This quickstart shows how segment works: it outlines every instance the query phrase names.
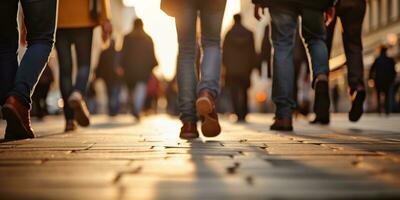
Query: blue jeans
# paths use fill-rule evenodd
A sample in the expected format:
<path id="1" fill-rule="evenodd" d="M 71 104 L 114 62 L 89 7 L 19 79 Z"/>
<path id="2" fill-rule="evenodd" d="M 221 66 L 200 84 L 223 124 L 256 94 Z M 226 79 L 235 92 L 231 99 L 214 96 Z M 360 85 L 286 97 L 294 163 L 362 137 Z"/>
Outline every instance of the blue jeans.
<path id="1" fill-rule="evenodd" d="M 73 119 L 73 110 L 68 104 L 68 99 L 71 94 L 74 90 L 81 92 L 82 96 L 86 94 L 90 70 L 92 42 L 93 28 L 89 27 L 87 28 L 73 28 L 57 29 L 57 36 L 56 47 L 58 55 L 59 62 L 60 76 L 60 88 L 63 100 L 64 100 L 64 115 L 67 120 Z M 76 51 L 77 59 L 77 66 L 76 81 L 73 81 L 72 74 L 73 65 L 71 47 L 74 43 Z"/>
<path id="2" fill-rule="evenodd" d="M 114 116 L 118 114 L 120 109 L 120 98 L 121 86 L 122 88 L 121 83 L 107 83 L 106 81 L 106 86 L 108 101 L 108 113 L 110 116 Z"/>
<path id="3" fill-rule="evenodd" d="M 216 98 L 220 91 L 219 80 L 220 82 L 221 54 L 221 38 L 220 38 L 222 22 L 225 8 L 226 0 L 204 0 L 200 1 L 192 0 L 182 1 L 182 10 L 175 16 L 179 47 L 177 75 L 178 82 L 180 119 L 184 122 L 197 122 L 197 115 L 195 107 L 195 103 L 199 92 L 206 89 Z M 197 48 L 197 28 L 196 24 L 198 16 L 200 17 L 201 27 L 201 49 L 203 54 L 201 58 L 200 75 L 196 74 Z"/>
<path id="4" fill-rule="evenodd" d="M 133 101 L 132 113 L 133 115 L 137 115 L 141 113 L 143 109 L 145 103 L 147 92 L 147 83 L 148 82 L 140 81 L 134 84 L 136 85 L 133 86 L 129 86 L 130 94 L 131 94 L 131 98 Z"/>
<path id="5" fill-rule="evenodd" d="M 272 39 L 274 51 L 273 64 L 273 73 L 272 100 L 276 106 L 276 110 L 275 114 L 277 118 L 287 118 L 291 119 L 293 110 L 297 106 L 293 97 L 294 88 L 293 87 L 295 79 L 294 70 L 293 52 L 296 30 L 298 23 L 298 17 L 302 15 L 302 33 L 310 58 L 314 80 L 320 74 L 329 74 L 328 55 L 328 50 L 325 41 L 326 35 L 326 31 L 324 23 L 324 16 L 322 11 L 303 9 L 287 6 L 275 6 L 270 9 L 272 29 Z"/>
<path id="6" fill-rule="evenodd" d="M 0 1 L 0 25 L 1 29 L 0 34 L 0 104 L 3 104 L 8 96 L 18 96 L 26 107 L 30 107 L 32 94 L 40 76 L 48 60 L 49 55 L 52 49 L 54 41 L 54 34 L 56 26 L 57 4 L 57 0 L 21 1 L 23 11 L 25 16 L 24 20 L 27 31 L 27 40 L 28 44 L 26 52 L 18 67 L 17 53 L 19 45 L 19 39 L 17 19 L 18 6 L 19 0 L 7 0 L 5 1 Z"/>

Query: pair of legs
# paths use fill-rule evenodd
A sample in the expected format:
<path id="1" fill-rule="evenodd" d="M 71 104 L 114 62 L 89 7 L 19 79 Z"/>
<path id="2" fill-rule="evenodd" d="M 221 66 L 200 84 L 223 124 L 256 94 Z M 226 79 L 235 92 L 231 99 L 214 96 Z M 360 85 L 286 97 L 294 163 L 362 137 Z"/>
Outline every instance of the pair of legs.
<path id="1" fill-rule="evenodd" d="M 208 90 L 215 99 L 220 91 L 219 85 L 221 62 L 221 38 L 220 38 L 222 22 L 225 8 L 226 0 L 207 0 L 203 1 L 189 0 L 182 2 L 182 8 L 179 13 L 175 16 L 179 47 L 177 75 L 179 95 L 178 93 L 179 102 L 180 118 L 182 122 L 188 122 L 195 123 L 198 119 L 196 109 L 196 100 L 199 93 L 204 90 Z M 202 54 L 200 70 L 200 74 L 196 75 L 197 36 L 197 20 L 200 16 L 201 34 L 201 46 Z"/>
<path id="2" fill-rule="evenodd" d="M 238 119 L 238 121 L 245 121 L 245 119 L 248 113 L 248 98 L 247 89 L 248 91 L 247 83 L 245 83 L 238 81 L 237 83 L 233 83 L 233 84 L 228 87 L 230 87 L 231 97 L 233 105 L 234 111 Z"/>
<path id="3" fill-rule="evenodd" d="M 24 15 L 24 21 L 27 31 L 27 40 L 28 44 L 26 52 L 19 65 L 17 58 L 17 52 L 19 45 L 19 37 L 17 20 L 18 6 L 19 0 L 0 1 L 0 25 L 1 29 L 0 34 L 0 101 L 3 105 L 8 96 L 17 96 L 23 103 L 26 107 L 30 107 L 32 94 L 40 76 L 48 60 L 49 55 L 52 49 L 54 41 L 54 32 L 56 25 L 57 1 L 53 0 L 21 1 L 22 8 Z"/>
<path id="4" fill-rule="evenodd" d="M 54 42 L 54 33 L 56 25 L 58 1 L 54 0 L 20 1 L 18 0 L 9 0 L 5 1 L 0 1 L 0 25 L 1 29 L 0 34 L 0 103 L 2 106 L 3 117 L 7 120 L 5 139 L 14 139 L 33 138 L 35 136 L 31 127 L 30 117 L 31 97 L 42 72 L 46 64 Z M 19 36 L 17 19 L 19 2 L 21 3 L 24 16 L 24 23 L 27 30 L 27 50 L 19 65 L 17 58 L 17 52 L 19 45 Z"/>
<path id="5" fill-rule="evenodd" d="M 380 113 L 382 112 L 382 95 L 383 93 L 383 98 L 385 114 L 389 115 L 390 113 L 390 95 L 390 87 L 386 87 L 388 88 L 376 88 L 377 92 L 377 112 Z"/>
<path id="6" fill-rule="evenodd" d="M 63 100 L 64 100 L 64 114 L 67 121 L 74 119 L 74 111 L 68 103 L 68 100 L 70 96 L 74 91 L 78 91 L 84 96 L 87 90 L 88 81 L 90 73 L 91 55 L 92 43 L 92 39 L 93 27 L 87 28 L 73 28 L 57 29 L 57 36 L 56 47 L 58 55 L 60 70 L 60 88 Z M 77 67 L 76 78 L 73 82 L 72 74 L 73 66 L 72 53 L 71 49 L 73 44 L 75 46 L 77 62 Z"/>
<path id="7" fill-rule="evenodd" d="M 139 116 L 143 109 L 145 103 L 147 92 L 147 83 L 143 81 L 138 81 L 140 82 L 136 82 L 134 85 L 128 86 L 128 87 L 130 95 L 130 99 L 132 107 L 132 113 L 135 117 L 139 118 Z"/>
<path id="8" fill-rule="evenodd" d="M 321 75 L 327 76 L 329 72 L 328 61 L 328 50 L 325 42 L 326 34 L 324 23 L 324 16 L 322 11 L 295 8 L 290 6 L 274 6 L 274 7 L 269 8 L 272 20 L 272 38 L 274 50 L 273 65 L 273 76 L 272 99 L 276 106 L 276 110 L 275 114 L 277 119 L 292 119 L 292 113 L 296 106 L 293 96 L 294 92 L 293 87 L 295 79 L 295 69 L 293 61 L 293 53 L 296 29 L 298 25 L 298 17 L 302 15 L 302 33 L 309 54 L 312 67 L 312 71 L 314 80 Z"/>
<path id="9" fill-rule="evenodd" d="M 108 100 L 108 112 L 109 116 L 114 116 L 118 115 L 120 107 L 120 100 L 121 84 L 119 83 L 107 83 L 106 81 L 106 88 Z"/>

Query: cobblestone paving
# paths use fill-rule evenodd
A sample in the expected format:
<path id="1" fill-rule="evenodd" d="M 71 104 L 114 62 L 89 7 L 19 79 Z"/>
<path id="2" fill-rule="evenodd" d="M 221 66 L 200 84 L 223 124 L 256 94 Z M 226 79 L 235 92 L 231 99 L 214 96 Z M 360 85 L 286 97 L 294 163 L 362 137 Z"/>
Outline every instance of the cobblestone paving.
<path id="1" fill-rule="evenodd" d="M 268 131 L 273 116 L 255 114 L 250 116 L 249 124 L 237 124 L 223 118 L 223 135 L 211 139 L 203 138 L 190 142 L 178 139 L 179 123 L 177 119 L 162 115 L 145 118 L 141 124 L 135 124 L 129 116 L 122 116 L 111 120 L 104 116 L 96 116 L 92 127 L 68 134 L 62 133 L 63 125 L 62 118 L 48 118 L 43 122 L 35 122 L 34 127 L 40 137 L 33 139 L 0 143 L 0 199 L 177 199 L 306 199 L 400 199 L 400 116 L 386 118 L 373 115 L 365 116 L 360 123 L 354 124 L 347 122 L 346 115 L 335 115 L 331 127 L 311 126 L 303 119 L 297 120 L 295 124 L 296 132 L 290 133 Z M 0 122 L 0 131 L 4 132 L 5 124 Z"/>

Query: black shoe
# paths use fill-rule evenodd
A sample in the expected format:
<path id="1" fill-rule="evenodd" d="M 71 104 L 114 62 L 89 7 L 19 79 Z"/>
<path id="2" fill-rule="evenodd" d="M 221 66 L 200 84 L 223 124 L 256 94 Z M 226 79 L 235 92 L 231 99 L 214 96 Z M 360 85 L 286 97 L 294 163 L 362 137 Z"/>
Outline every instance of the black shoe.
<path id="1" fill-rule="evenodd" d="M 315 87 L 315 94 L 314 111 L 316 115 L 316 119 L 309 123 L 314 124 L 321 124 L 325 125 L 329 124 L 330 120 L 330 115 L 329 110 L 330 106 L 329 89 L 328 81 L 326 80 L 321 80 L 316 82 Z"/>
<path id="2" fill-rule="evenodd" d="M 364 111 L 363 109 L 363 105 L 366 97 L 366 93 L 365 90 L 361 90 L 357 91 L 356 90 L 351 92 L 351 96 L 352 104 L 349 114 L 349 120 L 352 122 L 357 122 L 361 117 Z"/>
<path id="3" fill-rule="evenodd" d="M 313 121 L 310 121 L 310 124 L 314 124 L 317 125 L 315 124 L 325 125 L 329 125 L 330 121 L 330 120 L 329 118 L 325 119 L 321 119 L 316 117 Z"/>
<path id="4" fill-rule="evenodd" d="M 271 125 L 270 130 L 281 131 L 293 131 L 293 129 L 292 120 L 287 118 L 281 118 L 283 119 L 275 118 L 274 121 L 275 122 Z"/>

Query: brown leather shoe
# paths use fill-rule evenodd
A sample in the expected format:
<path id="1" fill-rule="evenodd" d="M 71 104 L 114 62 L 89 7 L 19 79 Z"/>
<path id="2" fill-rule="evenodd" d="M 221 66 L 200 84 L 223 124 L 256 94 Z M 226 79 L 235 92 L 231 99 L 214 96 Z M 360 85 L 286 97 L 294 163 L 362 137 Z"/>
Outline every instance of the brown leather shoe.
<path id="1" fill-rule="evenodd" d="M 19 139 L 34 138 L 35 136 L 32 129 L 31 125 L 30 114 L 30 109 L 23 105 L 23 103 L 15 96 L 11 96 L 6 99 L 5 105 L 4 103 L 2 110 L 4 119 L 7 121 L 7 126 L 5 135 L 5 139 Z"/>
<path id="2" fill-rule="evenodd" d="M 90 125 L 89 114 L 90 116 L 89 111 L 85 102 L 82 97 L 82 95 L 78 92 L 76 91 L 72 93 L 68 100 L 68 103 L 70 106 L 74 111 L 74 118 L 78 123 L 80 126 L 85 127 L 89 126 Z"/>
<path id="3" fill-rule="evenodd" d="M 65 132 L 71 132 L 76 130 L 77 128 L 76 124 L 74 120 L 67 120 L 66 123 Z"/>
<path id="4" fill-rule="evenodd" d="M 199 134 L 197 128 L 197 123 L 185 122 L 181 128 L 180 137 L 182 139 L 191 140 L 189 139 L 194 139 L 199 137 Z"/>
<path id="5" fill-rule="evenodd" d="M 214 97 L 207 91 L 202 91 L 199 95 L 199 96 L 196 102 L 196 107 L 197 111 L 199 114 L 202 122 L 202 126 L 201 128 L 202 132 L 205 137 L 215 137 L 219 135 L 221 131 L 221 128 L 218 120 L 218 116 L 215 109 Z"/>
<path id="6" fill-rule="evenodd" d="M 270 128 L 271 130 L 282 131 L 293 131 L 292 120 L 287 118 L 281 118 L 283 119 L 277 118 L 273 119 L 275 120 L 273 124 L 272 124 Z"/>

